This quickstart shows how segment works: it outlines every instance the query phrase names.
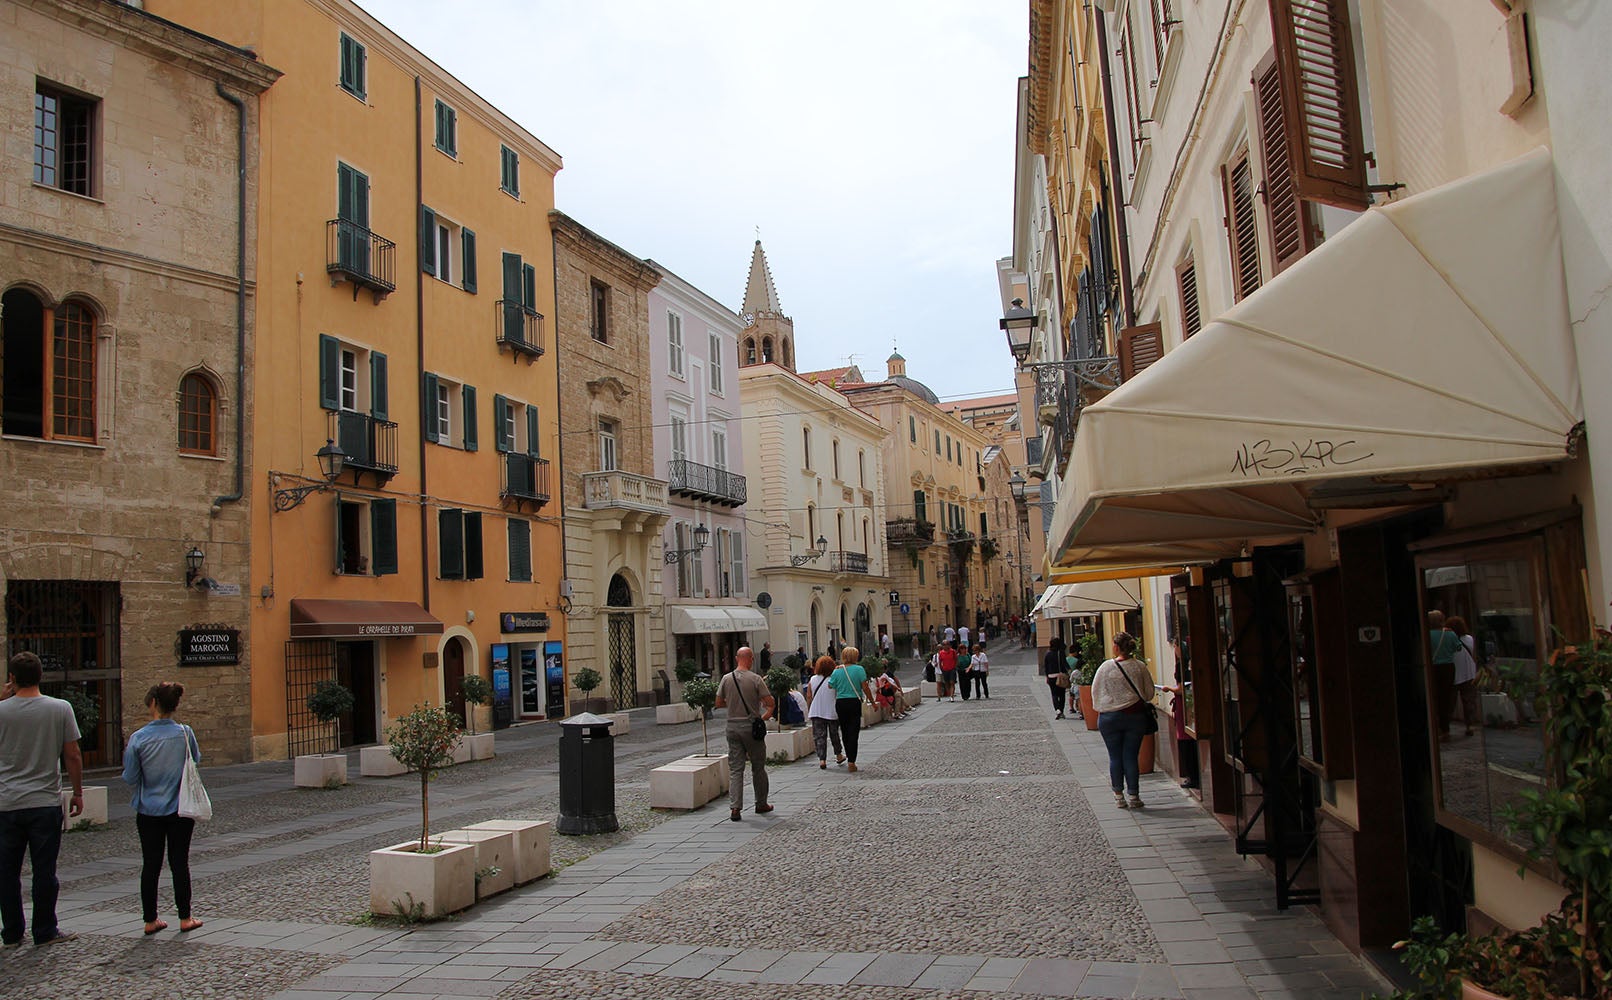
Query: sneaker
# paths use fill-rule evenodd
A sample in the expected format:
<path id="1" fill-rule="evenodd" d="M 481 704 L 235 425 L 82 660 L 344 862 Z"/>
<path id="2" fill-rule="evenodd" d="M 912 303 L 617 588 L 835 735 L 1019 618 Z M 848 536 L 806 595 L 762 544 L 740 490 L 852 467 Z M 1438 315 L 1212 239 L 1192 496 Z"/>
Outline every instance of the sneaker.
<path id="1" fill-rule="evenodd" d="M 1060 720 L 1065 718 L 1065 712 L 1060 711 L 1056 713 L 1055 718 L 1056 719 Z"/>
<path id="2" fill-rule="evenodd" d="M 1138 796 L 1132 795 L 1129 799 L 1129 808 L 1134 809 L 1140 809 L 1144 808 L 1144 803 Z"/>
<path id="3" fill-rule="evenodd" d="M 1128 809 L 1129 807 L 1122 792 L 1114 792 L 1116 806 L 1121 809 Z"/>
<path id="4" fill-rule="evenodd" d="M 77 939 L 78 935 L 72 932 L 65 932 L 58 930 L 54 935 L 41 941 L 35 941 L 36 947 L 43 947 L 49 945 L 71 941 Z"/>

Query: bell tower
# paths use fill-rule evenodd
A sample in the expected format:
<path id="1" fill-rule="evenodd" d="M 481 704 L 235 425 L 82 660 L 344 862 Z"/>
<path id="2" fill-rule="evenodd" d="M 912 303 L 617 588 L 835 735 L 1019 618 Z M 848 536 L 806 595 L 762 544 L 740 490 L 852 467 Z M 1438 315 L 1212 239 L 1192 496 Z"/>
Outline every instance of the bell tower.
<path id="1" fill-rule="evenodd" d="M 792 372 L 796 370 L 796 358 L 792 320 L 783 313 L 760 239 L 754 246 L 741 312 L 744 327 L 739 336 L 739 358 L 741 366 L 774 362 Z"/>

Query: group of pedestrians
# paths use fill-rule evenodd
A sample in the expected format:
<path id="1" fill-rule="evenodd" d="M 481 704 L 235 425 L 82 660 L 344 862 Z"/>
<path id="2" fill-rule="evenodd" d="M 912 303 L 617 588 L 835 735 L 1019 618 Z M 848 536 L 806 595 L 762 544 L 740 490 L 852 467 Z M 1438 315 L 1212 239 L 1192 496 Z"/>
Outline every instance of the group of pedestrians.
<path id="1" fill-rule="evenodd" d="M 960 689 L 962 700 L 967 701 L 973 696 L 989 700 L 989 679 L 990 661 L 984 641 L 969 645 L 967 639 L 968 629 L 964 627 L 949 638 L 942 640 L 926 667 L 926 680 L 937 683 L 936 696 L 956 701 Z M 953 629 L 947 628 L 946 633 L 953 633 Z"/>
<path id="2" fill-rule="evenodd" d="M 30 925 L 22 900 L 21 873 L 24 856 L 32 864 L 31 927 L 35 947 L 73 940 L 77 934 L 60 929 L 56 913 L 60 885 L 56 873 L 64 824 L 61 772 L 65 769 L 71 789 L 65 816 L 69 819 L 83 814 L 83 764 L 79 741 L 82 735 L 70 703 L 42 693 L 43 663 L 37 654 L 22 651 L 9 658 L 5 685 L 0 691 L 0 948 L 19 947 Z M 185 689 L 178 683 L 161 683 L 150 688 L 145 699 L 152 720 L 132 735 L 124 753 L 123 780 L 130 785 L 142 857 L 140 892 L 146 935 L 155 934 L 169 926 L 157 916 L 158 881 L 165 858 L 170 869 L 181 932 L 203 926 L 192 914 L 189 851 L 195 820 L 178 816 L 179 787 L 185 759 L 201 760 L 194 731 L 172 719 Z"/>

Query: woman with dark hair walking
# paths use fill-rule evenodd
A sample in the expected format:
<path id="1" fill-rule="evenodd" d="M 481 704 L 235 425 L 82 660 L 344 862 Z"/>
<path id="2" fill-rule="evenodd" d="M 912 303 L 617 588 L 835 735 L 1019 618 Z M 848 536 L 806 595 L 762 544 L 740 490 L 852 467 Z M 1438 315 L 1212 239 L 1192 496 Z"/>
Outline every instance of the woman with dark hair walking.
<path id="1" fill-rule="evenodd" d="M 187 756 L 198 763 L 201 757 L 194 731 L 172 718 L 185 689 L 180 683 L 164 682 L 149 688 L 145 699 L 152 720 L 131 735 L 124 756 L 123 780 L 133 788 L 132 801 L 142 853 L 140 889 L 145 935 L 155 934 L 169 926 L 157 916 L 158 883 L 165 854 L 168 862 L 182 932 L 202 927 L 202 920 L 192 918 L 189 850 L 196 820 L 178 816 L 179 787 Z"/>
<path id="2" fill-rule="evenodd" d="M 1068 682 L 1064 654 L 1064 642 L 1061 636 L 1055 635 L 1049 640 L 1049 647 L 1042 664 L 1042 671 L 1050 690 L 1056 719 L 1065 719 L 1065 695 Z"/>

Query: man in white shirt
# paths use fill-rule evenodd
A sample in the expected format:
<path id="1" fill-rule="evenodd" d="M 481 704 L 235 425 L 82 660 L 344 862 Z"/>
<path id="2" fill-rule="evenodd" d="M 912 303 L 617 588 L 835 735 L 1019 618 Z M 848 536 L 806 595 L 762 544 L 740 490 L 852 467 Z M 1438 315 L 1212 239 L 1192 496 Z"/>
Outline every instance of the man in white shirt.
<path id="1" fill-rule="evenodd" d="M 961 648 L 965 650 L 970 649 L 970 629 L 965 625 L 958 627 L 957 637 Z"/>

